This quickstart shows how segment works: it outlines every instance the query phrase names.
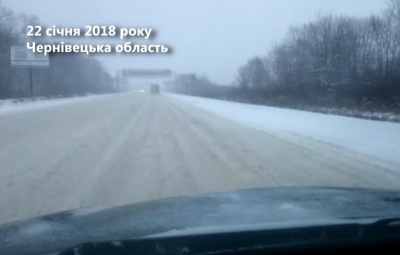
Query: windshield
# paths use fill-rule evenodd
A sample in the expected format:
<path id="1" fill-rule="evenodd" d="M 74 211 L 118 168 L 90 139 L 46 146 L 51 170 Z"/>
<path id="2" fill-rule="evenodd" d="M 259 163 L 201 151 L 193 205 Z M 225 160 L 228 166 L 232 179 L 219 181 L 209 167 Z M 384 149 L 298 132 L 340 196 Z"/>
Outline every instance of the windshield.
<path id="1" fill-rule="evenodd" d="M 171 197 L 254 188 L 287 187 L 319 187 L 400 189 L 400 0 L 303 0 L 239 0 L 203 1 L 167 0 L 100 1 L 1 0 L 0 9 L 0 224 L 82 207 L 115 206 Z"/>

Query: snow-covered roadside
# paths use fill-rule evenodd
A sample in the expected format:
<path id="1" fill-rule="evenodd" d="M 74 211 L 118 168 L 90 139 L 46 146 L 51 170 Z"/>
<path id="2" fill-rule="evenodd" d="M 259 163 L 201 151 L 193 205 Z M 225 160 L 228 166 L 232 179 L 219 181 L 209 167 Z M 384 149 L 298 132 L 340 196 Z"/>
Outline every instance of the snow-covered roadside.
<path id="1" fill-rule="evenodd" d="M 261 131 L 269 132 L 284 132 L 324 142 L 375 158 L 395 163 L 400 165 L 400 123 L 383 122 L 331 115 L 295 110 L 230 102 L 219 100 L 188 96 L 172 94 L 166 94 L 168 97 L 184 101 L 202 109 L 218 115 L 238 122 Z"/>
<path id="2" fill-rule="evenodd" d="M 400 115 L 392 112 L 378 112 L 380 111 L 372 112 L 374 111 L 355 110 L 344 108 L 323 108 L 307 107 L 304 109 L 298 109 L 312 112 L 342 116 L 358 118 L 370 120 L 388 121 L 400 123 Z"/>
<path id="3" fill-rule="evenodd" d="M 29 109 L 38 108 L 56 106 L 86 100 L 91 100 L 103 98 L 110 95 L 104 94 L 99 95 L 95 94 L 89 94 L 84 96 L 78 96 L 58 98 L 52 98 L 40 97 L 32 99 L 31 98 L 15 99 L 10 99 L 0 100 L 0 113 L 8 113 L 18 111 L 31 110 Z"/>

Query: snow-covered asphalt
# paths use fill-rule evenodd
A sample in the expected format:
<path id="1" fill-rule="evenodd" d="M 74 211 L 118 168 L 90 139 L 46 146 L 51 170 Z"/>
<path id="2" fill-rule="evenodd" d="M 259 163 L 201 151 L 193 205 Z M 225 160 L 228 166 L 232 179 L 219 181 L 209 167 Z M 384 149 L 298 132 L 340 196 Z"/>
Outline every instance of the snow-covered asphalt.
<path id="1" fill-rule="evenodd" d="M 29 217 L 82 207 L 118 205 L 172 196 L 255 187 L 290 186 L 327 186 L 383 188 L 400 188 L 400 165 L 396 160 L 383 164 L 369 155 L 352 151 L 338 146 L 290 133 L 261 130 L 197 107 L 188 100 L 181 100 L 173 96 L 125 93 L 116 95 L 97 96 L 34 107 L 25 106 L 15 109 L 0 112 L 0 224 Z"/>

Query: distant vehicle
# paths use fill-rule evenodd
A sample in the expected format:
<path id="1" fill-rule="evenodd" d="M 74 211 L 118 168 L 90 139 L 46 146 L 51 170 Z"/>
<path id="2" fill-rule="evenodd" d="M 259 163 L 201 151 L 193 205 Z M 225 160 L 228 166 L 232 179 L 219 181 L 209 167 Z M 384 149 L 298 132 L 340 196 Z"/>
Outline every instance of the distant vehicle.
<path id="1" fill-rule="evenodd" d="M 159 90 L 159 85 L 155 84 L 152 84 L 150 88 L 150 94 L 158 94 L 160 89 Z"/>

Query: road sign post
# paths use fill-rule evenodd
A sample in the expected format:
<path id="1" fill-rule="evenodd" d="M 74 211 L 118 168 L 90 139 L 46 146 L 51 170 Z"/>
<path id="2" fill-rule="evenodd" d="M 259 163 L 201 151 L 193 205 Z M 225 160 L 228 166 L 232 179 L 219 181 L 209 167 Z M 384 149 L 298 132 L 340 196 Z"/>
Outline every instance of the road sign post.
<path id="1" fill-rule="evenodd" d="M 29 87 L 30 95 L 32 98 L 34 94 L 33 85 L 33 72 L 32 67 L 48 67 L 49 65 L 49 57 L 46 55 L 35 53 L 27 49 L 26 47 L 22 46 L 11 46 L 10 52 L 11 54 L 11 66 L 16 66 L 29 67 Z"/>
<path id="2" fill-rule="evenodd" d="M 33 97 L 33 85 L 32 70 L 32 66 L 29 66 L 29 75 L 30 79 L 29 77 L 30 83 L 30 97 Z"/>

